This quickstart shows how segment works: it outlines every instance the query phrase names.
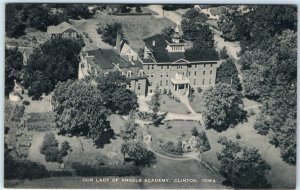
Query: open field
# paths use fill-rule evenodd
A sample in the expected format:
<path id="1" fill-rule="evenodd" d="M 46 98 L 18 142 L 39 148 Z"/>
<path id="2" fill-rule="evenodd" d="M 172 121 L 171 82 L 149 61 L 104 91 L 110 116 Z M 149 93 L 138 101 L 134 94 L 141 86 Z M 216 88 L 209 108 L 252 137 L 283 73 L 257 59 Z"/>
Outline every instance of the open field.
<path id="1" fill-rule="evenodd" d="M 120 22 L 122 25 L 125 37 L 129 42 L 130 46 L 137 51 L 141 48 L 143 48 L 143 43 L 142 39 L 161 32 L 162 29 L 167 26 L 175 26 L 175 24 L 170 21 L 166 19 L 159 18 L 155 18 L 150 15 L 128 16 L 123 16 L 107 15 L 106 13 L 100 12 L 95 18 L 89 19 L 73 20 L 72 23 L 74 27 L 83 33 L 84 32 L 88 33 L 90 38 L 93 40 L 93 45 L 88 45 L 90 46 L 86 48 L 97 48 L 97 43 L 102 48 L 110 48 L 112 47 L 102 41 L 99 34 L 97 33 L 96 29 L 101 26 L 105 26 L 107 24 L 115 22 Z M 148 23 L 155 23 L 155 27 L 151 24 Z"/>

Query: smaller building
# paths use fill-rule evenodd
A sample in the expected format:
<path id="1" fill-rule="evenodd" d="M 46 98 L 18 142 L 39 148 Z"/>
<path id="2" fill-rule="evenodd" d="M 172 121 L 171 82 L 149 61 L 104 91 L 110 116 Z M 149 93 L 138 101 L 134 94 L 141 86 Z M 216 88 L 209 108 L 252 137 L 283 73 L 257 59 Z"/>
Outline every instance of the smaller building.
<path id="1" fill-rule="evenodd" d="M 78 38 L 80 36 L 78 31 L 70 24 L 66 22 L 63 22 L 56 26 L 49 26 L 47 30 L 47 34 L 48 32 L 51 36 L 51 38 L 55 37 L 72 38 Z"/>
<path id="2" fill-rule="evenodd" d="M 82 79 L 88 76 L 102 76 L 106 75 L 110 72 L 119 71 L 129 79 L 131 83 L 126 87 L 136 93 L 139 96 L 147 96 L 147 77 L 143 70 L 142 64 L 138 62 L 128 61 L 118 54 L 115 50 L 111 49 L 99 49 L 97 50 L 91 50 L 82 52 L 80 56 L 81 57 L 81 61 L 79 64 L 78 79 Z"/>

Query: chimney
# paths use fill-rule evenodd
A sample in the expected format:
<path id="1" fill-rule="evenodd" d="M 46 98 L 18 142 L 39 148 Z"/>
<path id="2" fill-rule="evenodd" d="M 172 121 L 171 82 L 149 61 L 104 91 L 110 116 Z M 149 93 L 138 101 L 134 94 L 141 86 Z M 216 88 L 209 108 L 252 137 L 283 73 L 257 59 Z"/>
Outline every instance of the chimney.
<path id="1" fill-rule="evenodd" d="M 121 35 L 119 29 L 117 33 L 116 44 L 116 48 L 118 53 L 120 54 L 121 50 Z"/>
<path id="2" fill-rule="evenodd" d="M 152 46 L 155 46 L 155 40 L 152 41 Z"/>

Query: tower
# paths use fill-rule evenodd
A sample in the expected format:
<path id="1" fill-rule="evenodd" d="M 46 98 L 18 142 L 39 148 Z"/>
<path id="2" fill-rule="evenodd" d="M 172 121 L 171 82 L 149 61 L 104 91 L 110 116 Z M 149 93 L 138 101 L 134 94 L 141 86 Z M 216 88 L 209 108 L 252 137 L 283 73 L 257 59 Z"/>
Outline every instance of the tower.
<path id="1" fill-rule="evenodd" d="M 172 37 L 172 42 L 177 43 L 179 43 L 180 39 L 180 37 L 179 30 L 180 32 L 179 27 L 179 22 L 177 22 L 177 27 L 176 25 L 175 31 Z"/>
<path id="2" fill-rule="evenodd" d="M 119 29 L 117 32 L 116 45 L 116 49 L 119 54 L 121 51 L 121 35 Z"/>

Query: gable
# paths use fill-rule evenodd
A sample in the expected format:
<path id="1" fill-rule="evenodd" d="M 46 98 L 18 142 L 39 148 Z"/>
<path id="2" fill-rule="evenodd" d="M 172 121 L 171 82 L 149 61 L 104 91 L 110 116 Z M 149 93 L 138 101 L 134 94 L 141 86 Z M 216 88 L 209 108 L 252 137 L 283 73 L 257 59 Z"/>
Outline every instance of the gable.
<path id="1" fill-rule="evenodd" d="M 77 35 L 78 33 L 78 32 L 72 28 L 70 28 L 64 31 L 61 32 L 63 33 L 67 33 L 76 32 Z"/>
<path id="2" fill-rule="evenodd" d="M 182 58 L 180 59 L 178 59 L 178 60 L 171 63 L 172 64 L 180 64 L 178 63 L 183 64 L 190 64 L 190 62 Z"/>

